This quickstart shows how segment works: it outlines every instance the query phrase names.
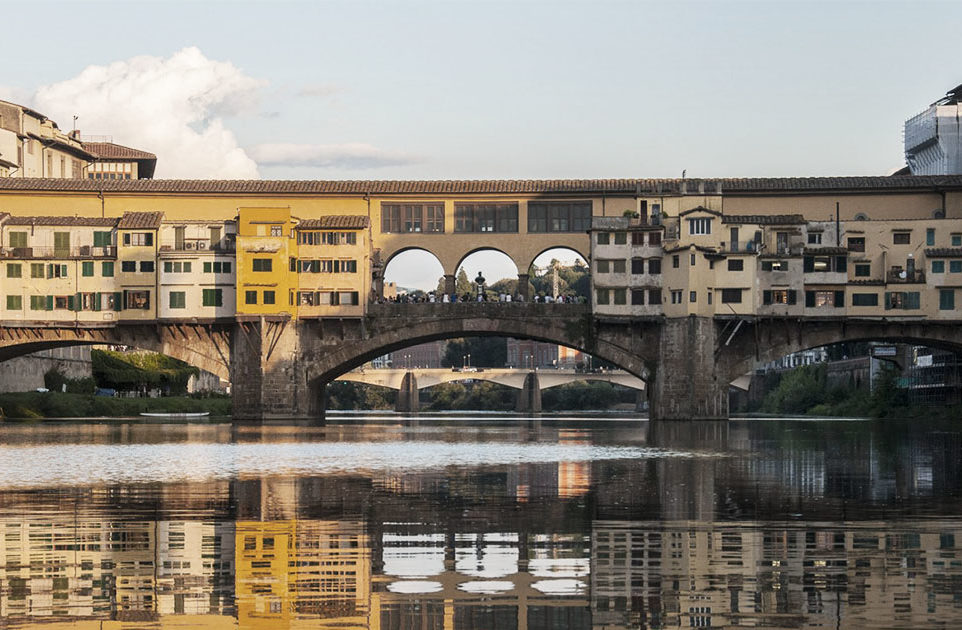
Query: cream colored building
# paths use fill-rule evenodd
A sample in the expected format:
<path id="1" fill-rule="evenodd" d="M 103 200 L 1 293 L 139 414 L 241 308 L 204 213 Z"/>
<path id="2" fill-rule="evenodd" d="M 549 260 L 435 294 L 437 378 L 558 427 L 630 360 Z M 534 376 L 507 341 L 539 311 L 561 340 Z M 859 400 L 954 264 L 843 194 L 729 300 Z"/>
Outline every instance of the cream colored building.
<path id="1" fill-rule="evenodd" d="M 54 121 L 31 108 L 0 100 L 0 177 L 78 179 L 83 177 L 87 163 L 94 158 L 76 135 L 63 133 Z"/>

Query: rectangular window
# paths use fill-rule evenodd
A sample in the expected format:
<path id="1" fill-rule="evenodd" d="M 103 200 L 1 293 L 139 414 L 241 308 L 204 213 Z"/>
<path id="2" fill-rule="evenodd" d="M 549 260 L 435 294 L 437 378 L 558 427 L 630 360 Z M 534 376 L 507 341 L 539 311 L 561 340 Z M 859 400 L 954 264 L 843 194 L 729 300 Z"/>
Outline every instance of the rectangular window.
<path id="1" fill-rule="evenodd" d="M 257 291 L 245 291 L 245 304 L 257 304 Z"/>
<path id="2" fill-rule="evenodd" d="M 67 264 L 47 264 L 46 267 L 46 278 L 66 278 L 68 274 L 67 273 Z"/>
<path id="3" fill-rule="evenodd" d="M 958 247 L 962 246 L 962 234 L 957 233 L 953 233 L 951 236 L 951 247 Z"/>
<path id="4" fill-rule="evenodd" d="M 640 246 L 645 245 L 644 232 L 640 232 L 634 231 L 636 232 L 632 232 L 632 236 L 631 240 L 633 246 Z"/>
<path id="5" fill-rule="evenodd" d="M 283 225 L 270 225 L 270 237 L 279 237 L 283 236 Z"/>
<path id="6" fill-rule="evenodd" d="M 623 259 L 617 259 L 612 261 L 612 272 L 615 273 L 622 273 L 622 274 L 626 272 L 626 261 Z"/>
<path id="7" fill-rule="evenodd" d="M 632 291 L 631 296 L 631 300 L 632 305 L 645 305 L 645 289 L 636 289 Z"/>
<path id="8" fill-rule="evenodd" d="M 163 266 L 164 272 L 165 273 L 172 273 L 173 271 L 173 263 L 169 261 L 165 261 Z"/>
<path id="9" fill-rule="evenodd" d="M 742 289 L 723 288 L 721 291 L 721 297 L 722 303 L 742 303 Z"/>
<path id="10" fill-rule="evenodd" d="M 940 289 L 939 294 L 939 310 L 954 310 L 954 295 L 955 291 L 951 289 Z"/>
<path id="11" fill-rule="evenodd" d="M 820 245 L 822 242 L 822 232 L 810 232 L 807 236 L 807 243 L 811 245 Z"/>
<path id="12" fill-rule="evenodd" d="M 41 263 L 31 263 L 30 267 L 31 271 L 31 278 L 44 278 L 44 265 Z"/>
<path id="13" fill-rule="evenodd" d="M 609 289 L 596 289 L 596 298 L 597 304 L 601 305 L 605 305 L 609 304 Z"/>
<path id="14" fill-rule="evenodd" d="M 602 245 L 606 245 L 610 244 L 610 233 L 606 232 L 598 232 L 596 236 L 597 244 Z"/>
<path id="15" fill-rule="evenodd" d="M 121 271 L 127 273 L 136 272 L 136 261 L 122 261 L 121 266 Z"/>
<path id="16" fill-rule="evenodd" d="M 656 288 L 654 289 L 648 289 L 648 298 L 649 304 L 654 305 L 660 305 L 662 302 L 661 289 Z"/>
<path id="17" fill-rule="evenodd" d="M 528 232 L 585 232 L 590 229 L 592 208 L 591 202 L 528 202 Z"/>
<path id="18" fill-rule="evenodd" d="M 796 290 L 780 289 L 776 289 L 772 290 L 763 290 L 763 304 L 766 305 L 778 304 L 783 305 L 792 305 L 796 304 Z"/>
<path id="19" fill-rule="evenodd" d="M 932 273 L 945 273 L 945 260 L 933 260 L 931 265 Z"/>
<path id="20" fill-rule="evenodd" d="M 610 261 L 608 260 L 600 259 L 596 261 L 596 273 L 610 273 Z"/>
<path id="21" fill-rule="evenodd" d="M 114 277 L 114 262 L 110 261 L 110 262 L 104 261 L 106 262 L 102 262 L 102 277 Z"/>
<path id="22" fill-rule="evenodd" d="M 682 304 L 682 298 L 683 292 L 680 290 L 671 290 L 671 304 Z"/>
<path id="23" fill-rule="evenodd" d="M 21 232 L 9 232 L 9 246 L 12 248 L 27 248 L 27 232 Z"/>
<path id="24" fill-rule="evenodd" d="M 275 291 L 263 291 L 263 304 L 275 304 Z"/>
<path id="25" fill-rule="evenodd" d="M 94 247 L 108 247 L 112 246 L 112 233 L 108 231 L 95 231 L 93 234 L 93 243 Z"/>
<path id="26" fill-rule="evenodd" d="M 852 293 L 852 306 L 878 306 L 878 293 Z"/>
<path id="27" fill-rule="evenodd" d="M 865 252 L 865 237 L 849 237 L 848 240 L 848 250 L 851 252 Z"/>
<path id="28" fill-rule="evenodd" d="M 679 255 L 673 255 L 672 258 L 672 267 L 675 268 L 679 268 L 680 262 L 680 260 Z"/>
<path id="29" fill-rule="evenodd" d="M 696 303 L 697 299 L 697 292 L 695 291 L 690 291 L 690 294 L 689 299 L 690 303 Z"/>
<path id="30" fill-rule="evenodd" d="M 82 261 L 82 277 L 92 277 L 94 274 L 94 263 L 91 261 Z"/>
<path id="31" fill-rule="evenodd" d="M 695 266 L 696 262 L 696 254 L 691 252 L 690 257 L 690 266 Z"/>
<path id="32" fill-rule="evenodd" d="M 854 277 L 870 277 L 871 273 L 871 264 L 854 264 Z"/>
<path id="33" fill-rule="evenodd" d="M 662 262 L 660 258 L 652 258 L 648 260 L 648 273 L 654 275 L 661 274 L 661 262 Z"/>
<path id="34" fill-rule="evenodd" d="M 928 228 L 926 231 L 926 245 L 931 247 L 935 245 L 935 230 L 932 228 Z"/>
<path id="35" fill-rule="evenodd" d="M 231 262 L 227 261 L 223 261 L 222 264 L 221 272 L 225 274 L 229 274 L 231 273 L 231 269 L 232 267 Z"/>
<path id="36" fill-rule="evenodd" d="M 962 273 L 962 260 L 950 260 L 949 263 L 949 269 L 950 273 Z"/>
<path id="37" fill-rule="evenodd" d="M 186 293 L 182 291 L 172 291 L 169 295 L 169 307 L 172 309 L 182 309 L 186 308 Z"/>
<path id="38" fill-rule="evenodd" d="M 148 310 L 150 301 L 150 290 L 125 290 L 123 292 L 125 309 Z"/>
<path id="39" fill-rule="evenodd" d="M 661 236 L 661 232 L 648 232 L 648 241 L 649 245 L 654 246 L 660 245 L 662 241 Z"/>
<path id="40" fill-rule="evenodd" d="M 6 295 L 6 306 L 7 310 L 22 310 L 22 296 L 18 295 Z"/>
<path id="41" fill-rule="evenodd" d="M 30 298 L 30 310 L 48 310 L 52 309 L 52 301 L 51 304 L 50 309 L 48 309 L 48 303 L 47 296 L 43 296 L 31 295 Z"/>
<path id="42" fill-rule="evenodd" d="M 896 309 L 897 310 L 916 310 L 920 308 L 920 296 L 919 292 L 886 292 L 885 297 L 885 306 L 886 310 Z"/>
<path id="43" fill-rule="evenodd" d="M 910 244 L 911 232 L 894 232 L 893 235 L 893 244 Z"/>
<path id="44" fill-rule="evenodd" d="M 153 246 L 153 233 L 149 232 L 129 232 L 123 234 L 123 242 L 125 246 Z"/>
<path id="45" fill-rule="evenodd" d="M 212 263 L 208 261 L 209 262 L 203 262 L 203 272 L 206 273 L 212 273 Z"/>
<path id="46" fill-rule="evenodd" d="M 614 232 L 614 245 L 627 245 L 627 232 Z"/>
<path id="47" fill-rule="evenodd" d="M 444 233 L 444 206 L 439 204 L 425 205 L 425 232 L 432 233 Z M 347 236 L 354 237 L 354 233 Z M 354 244 L 352 241 L 350 244 Z"/>
<path id="48" fill-rule="evenodd" d="M 740 259 L 728 259 L 728 271 L 744 271 L 744 260 L 739 258 Z"/>
<path id="49" fill-rule="evenodd" d="M 272 272 L 272 259 L 254 258 L 252 261 L 252 267 L 254 272 Z"/>
<path id="50" fill-rule="evenodd" d="M 203 289 L 202 296 L 202 302 L 203 306 L 211 306 L 218 307 L 223 306 L 222 289 Z"/>
<path id="51" fill-rule="evenodd" d="M 788 260 L 763 260 L 761 263 L 761 267 L 762 271 L 787 271 L 789 266 Z"/>
<path id="52" fill-rule="evenodd" d="M 11 278 L 20 278 L 22 273 L 22 268 L 21 264 L 17 263 L 8 263 L 6 266 L 6 277 Z"/>
<path id="53" fill-rule="evenodd" d="M 644 274 L 644 259 L 640 258 L 633 258 L 631 262 L 631 273 L 634 275 L 639 275 Z"/>
<path id="54" fill-rule="evenodd" d="M 627 290 L 623 288 L 613 289 L 613 301 L 615 305 L 627 305 L 626 296 Z"/>
<path id="55" fill-rule="evenodd" d="M 140 272 L 144 273 L 153 272 L 155 268 L 155 264 L 154 261 L 140 261 Z"/>
<path id="56" fill-rule="evenodd" d="M 711 228 L 712 218 L 703 217 L 701 218 L 694 218 L 688 219 L 689 229 L 689 235 L 711 235 Z"/>
<path id="57" fill-rule="evenodd" d="M 518 203 L 499 204 L 489 203 L 473 203 L 469 204 L 459 203 L 455 205 L 455 232 L 466 232 L 470 233 L 491 232 L 518 233 Z"/>

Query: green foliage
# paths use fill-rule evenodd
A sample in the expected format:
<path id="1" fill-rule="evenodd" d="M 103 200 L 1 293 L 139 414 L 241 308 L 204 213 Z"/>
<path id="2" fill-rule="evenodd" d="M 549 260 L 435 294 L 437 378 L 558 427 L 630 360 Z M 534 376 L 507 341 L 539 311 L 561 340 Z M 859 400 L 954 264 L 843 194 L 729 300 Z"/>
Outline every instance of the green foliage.
<path id="1" fill-rule="evenodd" d="M 500 337 L 470 337 L 449 340 L 445 347 L 445 351 L 442 360 L 442 367 L 462 367 L 466 356 L 470 354 L 470 365 L 477 367 L 503 367 L 507 359 L 507 345 L 506 338 Z"/>
<path id="2" fill-rule="evenodd" d="M 93 376 L 100 387 L 129 391 L 158 387 L 164 389 L 175 395 L 185 393 L 188 379 L 199 374 L 199 369 L 173 358 L 155 353 L 126 353 L 98 350 L 91 350 Z"/>
<path id="3" fill-rule="evenodd" d="M 30 392 L 0 394 L 0 407 L 7 418 L 60 418 L 99 417 L 136 417 L 141 412 L 161 412 L 178 413 L 207 411 L 213 416 L 228 416 L 231 412 L 231 401 L 229 397 L 214 397 L 201 399 L 184 397 L 138 398 L 120 398 L 53 392 L 46 393 Z"/>
<path id="4" fill-rule="evenodd" d="M 516 402 L 516 390 L 491 382 L 478 381 L 469 384 L 457 383 L 443 383 L 430 388 L 431 401 L 425 409 L 432 410 L 470 410 L 503 411 L 512 410 Z"/>
<path id="5" fill-rule="evenodd" d="M 581 296 L 590 299 L 590 278 L 588 268 L 578 261 L 569 266 L 558 265 L 559 287 L 560 294 Z M 530 278 L 530 282 L 532 289 L 532 295 L 553 295 L 553 273 L 550 266 L 547 271 L 540 275 L 532 274 Z M 553 265 L 558 261 L 552 261 Z"/>
<path id="6" fill-rule="evenodd" d="M 611 384 L 606 382 L 590 381 L 578 381 L 557 387 L 542 390 L 542 408 L 547 411 L 602 410 L 609 409 L 617 405 L 635 404 L 637 394 L 635 390 Z"/>
<path id="7" fill-rule="evenodd" d="M 58 368 L 54 367 L 47 371 L 44 375 L 44 386 L 52 392 L 63 392 L 81 394 L 93 394 L 96 388 L 96 381 L 91 377 L 87 377 L 75 379 L 65 376 Z"/>
<path id="8" fill-rule="evenodd" d="M 326 408 L 332 410 L 359 410 L 392 409 L 395 404 L 397 393 L 396 391 L 372 385 L 343 381 L 335 381 L 327 385 L 326 392 Z"/>

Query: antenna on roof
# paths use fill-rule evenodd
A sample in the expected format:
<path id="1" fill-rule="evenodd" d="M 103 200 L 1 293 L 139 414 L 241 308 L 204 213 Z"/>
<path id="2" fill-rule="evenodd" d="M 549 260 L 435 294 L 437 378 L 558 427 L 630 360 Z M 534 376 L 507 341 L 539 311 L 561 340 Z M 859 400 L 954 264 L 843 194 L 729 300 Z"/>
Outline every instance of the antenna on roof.
<path id="1" fill-rule="evenodd" d="M 683 180 L 686 176 L 687 169 L 683 169 L 681 177 Z"/>
<path id="2" fill-rule="evenodd" d="M 77 129 L 77 125 L 76 124 L 79 117 L 78 115 L 73 115 L 73 123 L 72 132 L 76 134 Z"/>

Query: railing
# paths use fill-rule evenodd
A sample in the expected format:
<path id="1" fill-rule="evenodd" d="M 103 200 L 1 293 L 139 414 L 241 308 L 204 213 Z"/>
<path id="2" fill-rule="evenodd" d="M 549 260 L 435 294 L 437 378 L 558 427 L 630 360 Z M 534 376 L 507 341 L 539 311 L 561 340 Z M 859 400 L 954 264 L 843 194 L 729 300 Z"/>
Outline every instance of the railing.
<path id="1" fill-rule="evenodd" d="M 926 281 L 924 270 L 919 270 L 909 271 L 897 268 L 893 268 L 886 273 L 886 280 L 888 283 L 899 284 L 924 284 Z"/>
<path id="2" fill-rule="evenodd" d="M 64 247 L 45 246 L 39 247 L 0 247 L 0 257 L 4 258 L 23 259 L 84 258 L 115 258 L 118 250 L 115 246 L 100 247 L 86 246 Z"/>
<path id="3" fill-rule="evenodd" d="M 726 252 L 747 252 L 752 253 L 757 251 L 760 244 L 755 242 L 754 240 L 748 240 L 746 241 L 721 241 L 720 246 L 721 251 Z"/>

